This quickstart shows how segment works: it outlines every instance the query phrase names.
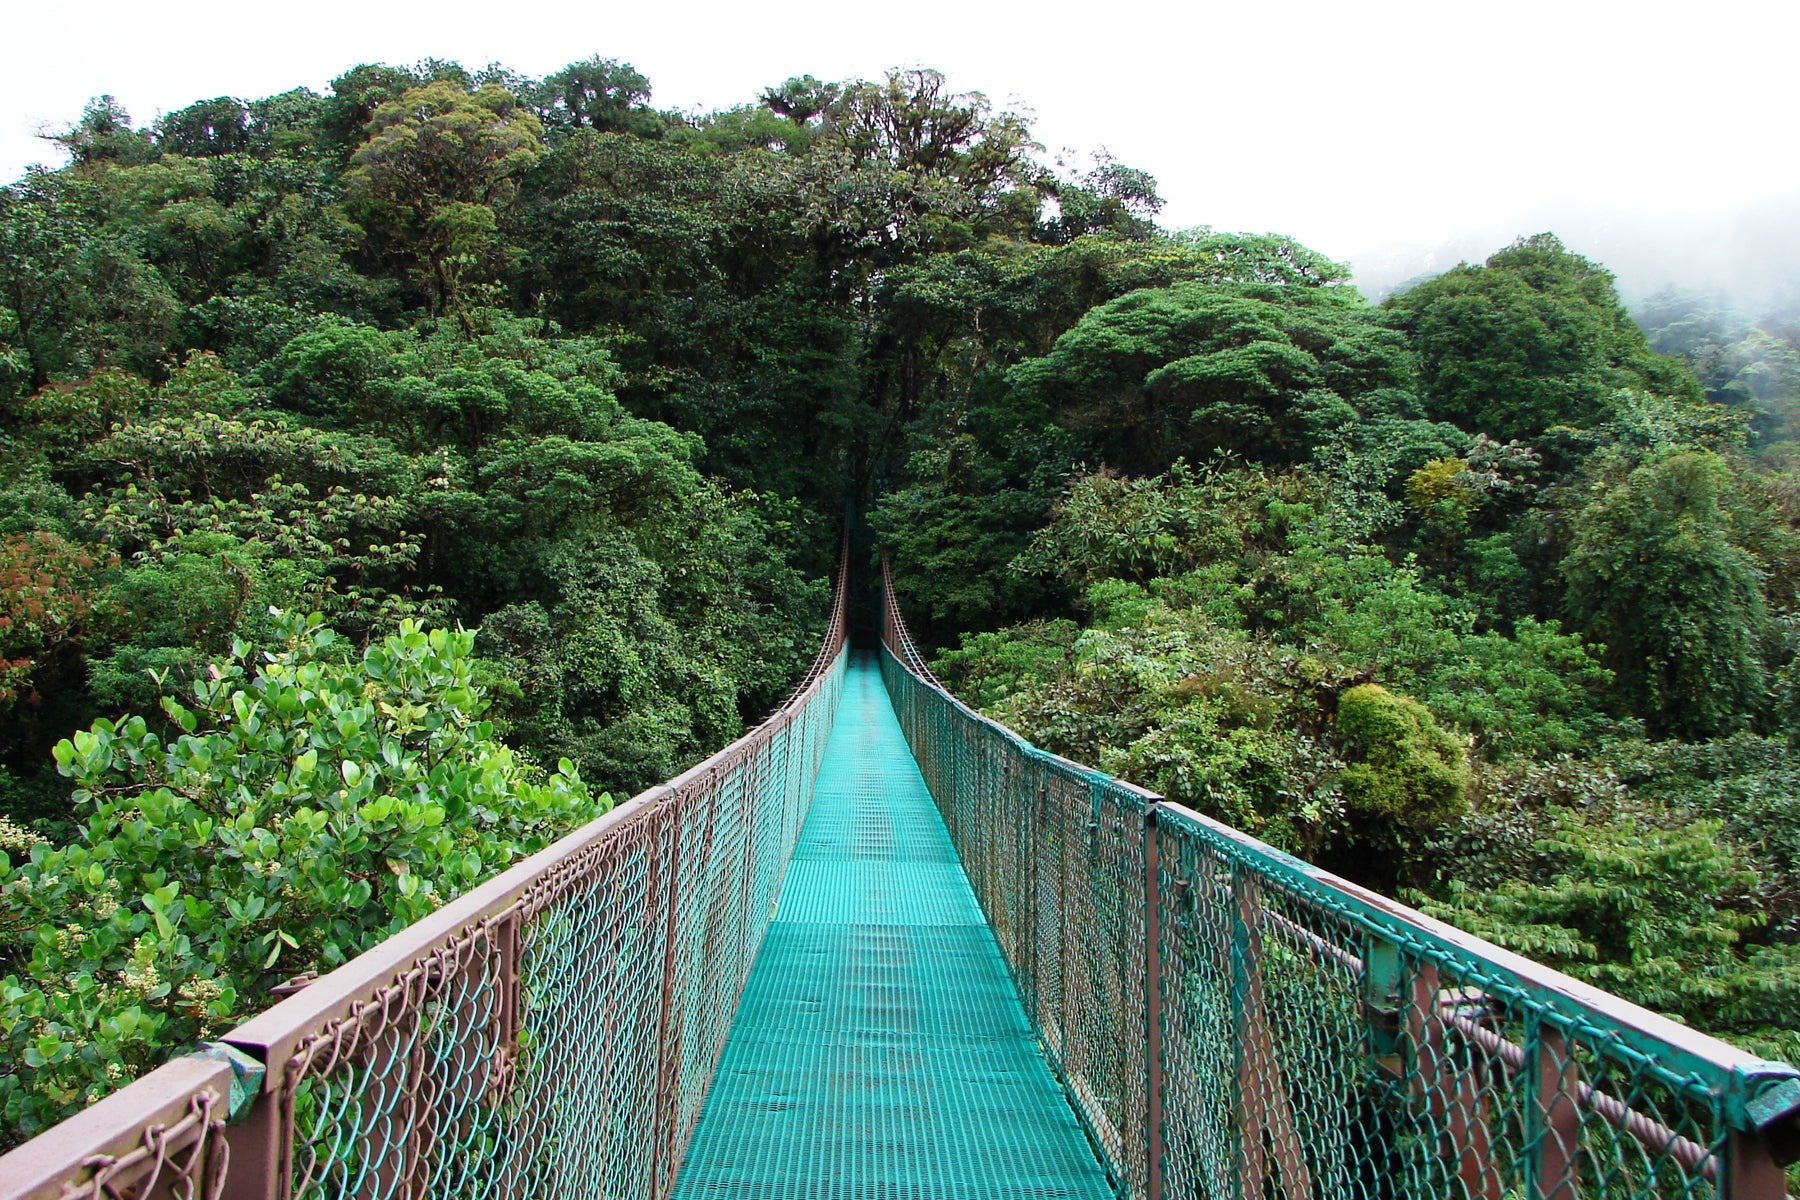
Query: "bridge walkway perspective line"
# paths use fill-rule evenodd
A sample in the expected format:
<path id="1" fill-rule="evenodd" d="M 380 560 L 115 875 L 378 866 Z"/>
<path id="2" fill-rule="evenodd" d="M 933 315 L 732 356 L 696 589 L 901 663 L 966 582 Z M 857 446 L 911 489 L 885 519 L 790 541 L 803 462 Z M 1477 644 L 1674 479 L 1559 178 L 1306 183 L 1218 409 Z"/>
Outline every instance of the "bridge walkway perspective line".
<path id="1" fill-rule="evenodd" d="M 865 1197 L 1109 1197 L 1114 1192 L 1040 1050 L 1009 973 L 902 733 L 873 656 L 853 656 L 810 809 L 676 1185 L 676 1200 L 752 1195 L 777 1200 Z"/>
<path id="2" fill-rule="evenodd" d="M 268 1007 L 0 1157 L 0 1200 L 939 1200 L 995 1196 L 1133 1200 L 1794 1200 L 1800 1172 L 1800 1069 L 1763 1059 L 1422 914 L 1148 790 L 1037 747 L 946 691 L 912 639 L 884 561 L 879 658 L 848 649 L 849 544 L 844 545 L 830 618 L 813 664 L 783 706 L 718 753 L 605 813 L 321 977 L 291 979 Z"/>

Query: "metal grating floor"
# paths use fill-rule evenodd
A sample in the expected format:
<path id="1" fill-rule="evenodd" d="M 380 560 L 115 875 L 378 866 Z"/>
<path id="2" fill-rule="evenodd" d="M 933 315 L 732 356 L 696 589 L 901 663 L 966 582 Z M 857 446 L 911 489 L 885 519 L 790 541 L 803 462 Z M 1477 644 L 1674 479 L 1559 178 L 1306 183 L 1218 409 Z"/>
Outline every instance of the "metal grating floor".
<path id="1" fill-rule="evenodd" d="M 900 730 L 873 659 L 857 655 L 852 662 L 809 814 L 676 1184 L 675 1200 L 745 1197 L 760 1200 L 946 1200 L 953 1197 L 1110 1197 L 1110 1186 L 1038 1047 L 998 950 Z"/>

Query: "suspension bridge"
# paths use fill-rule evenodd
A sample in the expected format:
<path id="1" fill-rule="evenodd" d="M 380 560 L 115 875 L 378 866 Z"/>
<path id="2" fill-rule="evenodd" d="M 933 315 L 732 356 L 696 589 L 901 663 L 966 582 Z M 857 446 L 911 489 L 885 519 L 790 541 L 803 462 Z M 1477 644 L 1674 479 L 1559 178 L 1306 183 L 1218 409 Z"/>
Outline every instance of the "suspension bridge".
<path id="1" fill-rule="evenodd" d="M 885 586 L 881 646 L 853 651 L 846 633 L 847 553 L 826 638 L 811 669 L 778 713 L 717 755 L 605 815 L 212 1042 L 151 1073 L 0 1159 L 0 1200 L 290 1199 L 931 1200 L 953 1197 L 1570 1200 L 1651 1196 L 1775 1200 L 1788 1195 L 1784 1165 L 1800 1151 L 1800 1071 L 1752 1056 L 1414 912 L 1127 783 L 1041 751 L 957 701 L 931 676 Z"/>

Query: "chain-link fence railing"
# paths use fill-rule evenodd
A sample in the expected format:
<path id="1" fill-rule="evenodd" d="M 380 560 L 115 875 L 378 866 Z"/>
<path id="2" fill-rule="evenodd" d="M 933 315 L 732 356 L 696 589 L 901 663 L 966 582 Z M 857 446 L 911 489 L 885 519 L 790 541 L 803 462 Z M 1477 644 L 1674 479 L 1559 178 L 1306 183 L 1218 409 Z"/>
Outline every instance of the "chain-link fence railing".
<path id="1" fill-rule="evenodd" d="M 832 725 L 845 668 L 846 554 L 825 641 L 811 669 L 784 706 L 749 734 L 667 784 L 651 789 L 246 1022 L 202 1053 L 172 1062 L 0 1159 L 0 1200 L 64 1200 L 72 1197 L 369 1200 L 651 1200 L 668 1195 L 798 834 Z"/>
<path id="2" fill-rule="evenodd" d="M 1800 1071 L 1755 1057 L 1362 889 L 1156 795 L 1038 749 L 952 698 L 920 659 L 888 587 L 881 668 L 904 730 L 1052 1061 L 1121 1194 L 1129 1198 L 1571 1200 L 1653 1197 L 1779 1200 L 1788 1194 L 1781 1165 L 1800 1147 Z"/>

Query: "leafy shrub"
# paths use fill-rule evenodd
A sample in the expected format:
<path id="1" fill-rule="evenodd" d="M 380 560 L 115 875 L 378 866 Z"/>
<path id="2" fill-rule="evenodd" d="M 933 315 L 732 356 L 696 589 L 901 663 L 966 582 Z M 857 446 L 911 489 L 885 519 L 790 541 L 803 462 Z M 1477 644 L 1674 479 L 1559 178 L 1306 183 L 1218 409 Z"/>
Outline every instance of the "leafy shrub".
<path id="1" fill-rule="evenodd" d="M 497 741 L 482 714 L 487 701 L 472 682 L 474 634 L 406 623 L 355 659 L 319 618 L 276 614 L 279 644 L 266 654 L 241 641 L 198 679 L 186 704 L 167 698 L 163 709 L 180 732 L 165 742 L 141 716 L 102 721 L 56 746 L 55 759 L 88 819 L 82 835 L 58 847 L 10 826 L 0 829 L 0 945 L 11 971 L 0 985 L 0 1103 L 10 1135 L 29 1137 L 194 1041 L 231 1027 L 264 1005 L 270 986 L 301 972 L 335 967 L 495 872 L 611 806 L 609 796 L 592 794 L 568 762 L 546 774 Z"/>
<path id="2" fill-rule="evenodd" d="M 1356 758 L 1342 773 L 1343 794 L 1351 811 L 1388 820 L 1405 829 L 1437 827 L 1464 811 L 1467 774 L 1461 743 L 1438 726 L 1430 711 L 1414 699 L 1394 694 L 1377 684 L 1365 683 L 1348 689 L 1339 697 L 1335 718 L 1336 730 Z"/>
<path id="3" fill-rule="evenodd" d="M 1507 879 L 1491 890 L 1451 879 L 1444 899 L 1422 901 L 1426 912 L 1646 1006 L 1661 1009 L 1770 1055 L 1792 1055 L 1800 1046 L 1790 1027 L 1800 1006 L 1800 946 L 1750 944 L 1746 936 L 1766 919 L 1748 903 L 1758 880 L 1716 821 L 1701 821 L 1670 828 L 1611 813 L 1587 815 L 1568 808 L 1551 808 L 1547 833 L 1535 845 L 1547 869 L 1534 877 Z"/>

